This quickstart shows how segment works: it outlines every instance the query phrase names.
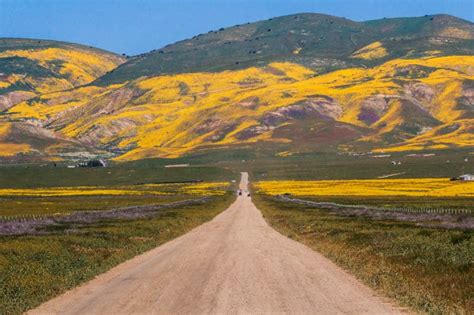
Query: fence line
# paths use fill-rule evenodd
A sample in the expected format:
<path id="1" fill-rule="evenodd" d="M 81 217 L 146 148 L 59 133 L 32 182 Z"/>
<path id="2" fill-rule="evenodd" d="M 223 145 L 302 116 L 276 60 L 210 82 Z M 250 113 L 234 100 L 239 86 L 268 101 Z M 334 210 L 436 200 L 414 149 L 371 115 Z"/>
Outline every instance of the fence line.
<path id="1" fill-rule="evenodd" d="M 363 205 L 351 205 L 341 204 L 330 202 L 319 202 L 300 199 L 287 197 L 287 196 L 278 195 L 277 197 L 285 201 L 309 205 L 315 206 L 333 208 L 331 207 L 346 208 L 352 208 L 382 211 L 402 212 L 406 213 L 427 214 L 438 214 L 461 215 L 463 214 L 468 215 L 472 215 L 473 213 L 472 209 L 462 208 L 438 208 L 424 207 L 420 208 L 402 207 L 382 207 Z"/>
<path id="2" fill-rule="evenodd" d="M 65 213 L 57 213 L 35 214 L 29 214 L 7 215 L 0 215 L 0 223 L 3 223 L 13 221 L 23 222 L 27 221 L 31 221 L 49 219 L 57 218 L 63 216 L 65 216 L 71 214 L 67 212 Z"/>

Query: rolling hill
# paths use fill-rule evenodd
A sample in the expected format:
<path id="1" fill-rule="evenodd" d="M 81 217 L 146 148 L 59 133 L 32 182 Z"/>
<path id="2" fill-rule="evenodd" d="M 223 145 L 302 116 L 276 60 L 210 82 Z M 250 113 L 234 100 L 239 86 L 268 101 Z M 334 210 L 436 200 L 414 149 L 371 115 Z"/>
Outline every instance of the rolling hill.
<path id="1" fill-rule="evenodd" d="M 438 15 L 410 18 L 383 19 L 365 22 L 356 22 L 343 18 L 320 14 L 310 14 L 306 13 L 280 17 L 258 22 L 210 31 L 206 34 L 199 34 L 190 39 L 181 41 L 136 57 L 99 79 L 98 84 L 117 83 L 145 76 L 153 76 L 165 74 L 196 72 L 217 72 L 225 70 L 243 69 L 254 66 L 259 67 L 274 62 L 291 62 L 303 65 L 320 73 L 343 68 L 378 65 L 391 59 L 409 56 L 415 58 L 434 55 L 470 55 L 474 49 L 474 29 L 472 23 L 447 15 Z M 378 49 L 370 45 L 380 45 Z"/>
<path id="2" fill-rule="evenodd" d="M 2 38 L 0 42 L 0 156 L 9 157 L 22 157 L 31 155 L 52 156 L 69 152 L 95 152 L 95 148 L 87 147 L 73 139 L 69 139 L 51 130 L 43 128 L 42 124 L 29 121 L 12 121 L 8 119 L 1 119 L 1 113 L 17 104 L 33 98 L 53 92 L 68 90 L 91 82 L 126 61 L 124 57 L 102 50 L 76 44 L 45 40 Z"/>
<path id="3" fill-rule="evenodd" d="M 0 110 L 6 109 L 21 101 L 38 95 L 72 88 L 89 83 L 113 69 L 125 61 L 124 57 L 98 49 L 75 44 L 45 40 L 4 38 L 0 40 Z"/>
<path id="4" fill-rule="evenodd" d="M 246 147 L 263 148 L 272 154 L 284 155 L 318 151 L 395 151 L 474 147 L 474 23 L 443 15 L 358 22 L 319 14 L 298 14 L 213 31 L 132 58 L 88 84 L 47 93 L 22 101 L 3 111 L 0 124 L 26 124 L 47 130 L 63 142 L 60 150 L 38 150 L 34 152 L 17 146 L 27 142 L 28 133 L 14 144 L 16 149 L 9 149 L 10 154 L 35 155 L 51 158 L 64 151 L 101 150 L 113 153 L 118 160 L 181 156 L 185 154 Z"/>

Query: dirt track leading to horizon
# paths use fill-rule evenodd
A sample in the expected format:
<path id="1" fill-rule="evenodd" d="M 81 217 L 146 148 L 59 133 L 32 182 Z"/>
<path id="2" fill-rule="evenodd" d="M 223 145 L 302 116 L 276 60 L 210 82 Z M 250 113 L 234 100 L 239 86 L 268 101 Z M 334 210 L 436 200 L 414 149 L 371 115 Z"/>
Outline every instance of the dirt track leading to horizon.
<path id="1" fill-rule="evenodd" d="M 268 225 L 249 197 L 243 194 L 229 208 L 207 223 L 178 238 L 126 262 L 99 276 L 93 280 L 58 297 L 29 312 L 31 314 L 115 314 L 146 313 L 150 314 L 251 313 L 263 314 L 276 313 L 305 313 L 334 314 L 339 313 L 362 314 L 390 314 L 399 313 L 398 309 L 378 296 L 371 290 L 321 255 L 305 246 L 278 233 Z M 247 190 L 248 174 L 243 172 L 240 187 Z"/>

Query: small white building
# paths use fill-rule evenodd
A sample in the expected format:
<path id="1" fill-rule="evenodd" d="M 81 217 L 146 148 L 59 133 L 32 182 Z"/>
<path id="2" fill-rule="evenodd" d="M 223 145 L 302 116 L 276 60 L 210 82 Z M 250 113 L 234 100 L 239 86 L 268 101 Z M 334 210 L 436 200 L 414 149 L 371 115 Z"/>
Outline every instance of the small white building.
<path id="1" fill-rule="evenodd" d="M 474 175 L 469 174 L 465 174 L 460 176 L 459 175 L 459 179 L 465 181 L 474 181 Z"/>
<path id="2" fill-rule="evenodd" d="M 168 168 L 178 168 L 189 167 L 189 164 L 172 164 L 170 165 L 166 165 L 163 167 Z"/>

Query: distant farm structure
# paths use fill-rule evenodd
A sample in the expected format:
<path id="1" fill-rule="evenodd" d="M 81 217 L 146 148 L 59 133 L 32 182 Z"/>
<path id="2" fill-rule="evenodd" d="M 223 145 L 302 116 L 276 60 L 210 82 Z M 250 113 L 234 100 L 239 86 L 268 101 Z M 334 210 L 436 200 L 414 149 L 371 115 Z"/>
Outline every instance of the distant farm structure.
<path id="1" fill-rule="evenodd" d="M 460 180 L 469 181 L 474 181 L 474 175 L 468 174 L 463 174 L 465 175 L 461 175 L 459 178 Z"/>
<path id="2" fill-rule="evenodd" d="M 173 164 L 171 165 L 166 165 L 163 167 L 168 168 L 178 168 L 189 167 L 189 164 Z"/>
<path id="3" fill-rule="evenodd" d="M 466 174 L 462 175 L 458 176 L 460 177 L 455 177 L 450 180 L 470 181 L 474 181 L 474 175 L 469 174 Z"/>
<path id="4" fill-rule="evenodd" d="M 83 162 L 81 162 L 77 165 L 80 167 L 106 167 L 107 165 L 106 161 L 102 160 L 104 159 L 99 159 L 97 160 L 91 160 Z"/>

